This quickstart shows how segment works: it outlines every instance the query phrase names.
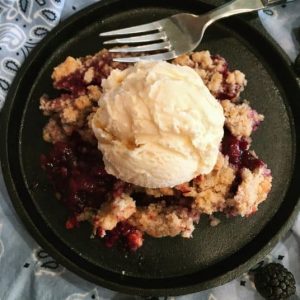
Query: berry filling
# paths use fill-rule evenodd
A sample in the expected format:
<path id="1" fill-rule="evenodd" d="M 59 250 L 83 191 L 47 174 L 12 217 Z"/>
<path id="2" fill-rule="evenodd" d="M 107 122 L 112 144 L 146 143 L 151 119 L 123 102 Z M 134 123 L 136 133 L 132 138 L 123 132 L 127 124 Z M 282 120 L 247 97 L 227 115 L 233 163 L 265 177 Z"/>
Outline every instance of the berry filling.
<path id="1" fill-rule="evenodd" d="M 221 150 L 224 155 L 228 155 L 229 159 L 229 162 L 238 168 L 235 178 L 231 186 L 230 191 L 231 194 L 235 195 L 237 191 L 239 186 L 242 182 L 241 171 L 243 168 L 247 168 L 252 171 L 265 165 L 263 161 L 254 156 L 249 150 L 249 143 L 244 138 L 240 139 L 234 136 L 226 129 L 223 137 Z"/>
<path id="2" fill-rule="evenodd" d="M 230 163 L 234 165 L 239 169 L 246 168 L 250 169 L 252 171 L 263 166 L 264 162 L 257 158 L 248 150 L 249 144 L 245 138 L 239 139 L 231 134 L 228 130 L 225 130 L 224 137 L 223 136 L 222 146 L 221 150 L 224 155 L 228 155 Z"/>
<path id="3" fill-rule="evenodd" d="M 109 175 L 105 172 L 100 153 L 95 146 L 84 142 L 77 137 L 73 137 L 69 143 L 63 142 L 58 142 L 54 144 L 53 148 L 47 156 L 41 155 L 41 167 L 45 170 L 50 181 L 59 195 L 61 200 L 72 213 L 81 213 L 85 207 L 90 207 L 98 209 L 106 198 L 108 193 L 113 191 L 116 180 L 113 176 Z"/>
<path id="4" fill-rule="evenodd" d="M 120 222 L 113 230 L 109 231 L 106 232 L 106 235 L 104 239 L 105 241 L 105 245 L 110 248 L 114 246 L 119 242 L 127 249 L 131 250 L 132 251 L 136 251 L 142 245 L 143 241 L 143 236 L 142 232 L 136 229 L 136 228 L 125 222 Z"/>
<path id="5" fill-rule="evenodd" d="M 60 89 L 67 90 L 75 94 L 80 94 L 80 92 L 84 91 L 86 87 L 88 84 L 85 83 L 83 79 L 84 74 L 79 70 L 70 75 L 66 76 L 59 81 L 54 84 L 55 88 Z"/>

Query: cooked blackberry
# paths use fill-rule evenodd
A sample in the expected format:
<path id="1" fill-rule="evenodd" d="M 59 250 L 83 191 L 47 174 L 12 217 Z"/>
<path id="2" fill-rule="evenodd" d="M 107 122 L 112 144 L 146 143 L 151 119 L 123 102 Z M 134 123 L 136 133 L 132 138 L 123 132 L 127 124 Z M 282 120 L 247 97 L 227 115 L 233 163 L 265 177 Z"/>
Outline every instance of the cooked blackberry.
<path id="1" fill-rule="evenodd" d="M 296 290 L 295 284 L 295 280 L 293 274 L 286 269 L 283 265 L 276 263 L 271 263 L 257 270 L 255 274 L 254 281 L 257 290 L 265 299 L 270 300 L 282 300 L 287 299 L 291 296 L 295 294 Z"/>

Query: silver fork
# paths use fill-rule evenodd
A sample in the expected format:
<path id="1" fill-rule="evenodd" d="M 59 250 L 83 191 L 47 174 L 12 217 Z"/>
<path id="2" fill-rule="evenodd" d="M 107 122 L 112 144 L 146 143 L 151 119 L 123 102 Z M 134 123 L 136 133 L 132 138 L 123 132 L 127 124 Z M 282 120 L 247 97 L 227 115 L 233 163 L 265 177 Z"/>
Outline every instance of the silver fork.
<path id="1" fill-rule="evenodd" d="M 182 13 L 166 18 L 146 24 L 100 33 L 101 37 L 111 36 L 128 35 L 140 33 L 141 35 L 122 38 L 118 38 L 111 40 L 105 41 L 104 44 L 129 44 L 134 43 L 136 44 L 148 42 L 154 42 L 149 44 L 137 46 L 129 46 L 109 49 L 110 52 L 128 53 L 135 52 L 147 52 L 163 50 L 166 52 L 133 57 L 124 57 L 114 58 L 114 61 L 123 62 L 136 62 L 144 60 L 169 60 L 191 51 L 195 49 L 200 43 L 207 27 L 217 20 L 237 14 L 260 10 L 275 5 L 290 2 L 292 0 L 234 0 L 207 13 L 199 16 L 194 14 Z"/>

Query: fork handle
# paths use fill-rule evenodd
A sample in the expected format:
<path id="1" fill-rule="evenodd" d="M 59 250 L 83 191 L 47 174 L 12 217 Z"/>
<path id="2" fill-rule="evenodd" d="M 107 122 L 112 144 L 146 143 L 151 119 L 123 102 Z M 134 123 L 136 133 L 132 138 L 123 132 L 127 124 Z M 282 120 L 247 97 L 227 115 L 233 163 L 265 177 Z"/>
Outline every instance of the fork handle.
<path id="1" fill-rule="evenodd" d="M 288 2 L 291 2 L 291 0 L 234 0 L 215 9 L 207 13 L 207 16 L 209 20 L 207 25 L 208 25 L 222 18 L 228 17 L 237 14 L 260 10 L 271 6 L 280 4 L 284 4 Z"/>

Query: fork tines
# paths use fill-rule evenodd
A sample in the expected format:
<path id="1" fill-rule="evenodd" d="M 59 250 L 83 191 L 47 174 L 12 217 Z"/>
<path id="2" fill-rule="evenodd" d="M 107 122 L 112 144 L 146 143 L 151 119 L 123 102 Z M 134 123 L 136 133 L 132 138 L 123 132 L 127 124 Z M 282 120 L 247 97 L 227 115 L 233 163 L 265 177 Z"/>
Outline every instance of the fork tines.
<path id="1" fill-rule="evenodd" d="M 140 35 L 112 39 L 104 42 L 104 44 L 129 44 L 148 43 L 146 45 L 116 47 L 108 50 L 111 52 L 125 53 L 138 52 L 147 52 L 163 50 L 169 50 L 168 52 L 164 52 L 159 54 L 155 54 L 135 57 L 130 57 L 114 58 L 114 61 L 125 62 L 135 62 L 145 60 L 166 60 L 171 59 L 175 57 L 174 51 L 171 51 L 171 44 L 168 40 L 167 34 L 163 31 L 164 20 L 160 20 L 146 24 L 115 30 L 100 33 L 100 37 L 114 36 L 131 35 L 135 34 L 140 33 Z M 152 31 L 158 31 L 154 33 L 148 33 Z M 155 42 L 153 43 L 149 43 L 150 42 Z"/>

